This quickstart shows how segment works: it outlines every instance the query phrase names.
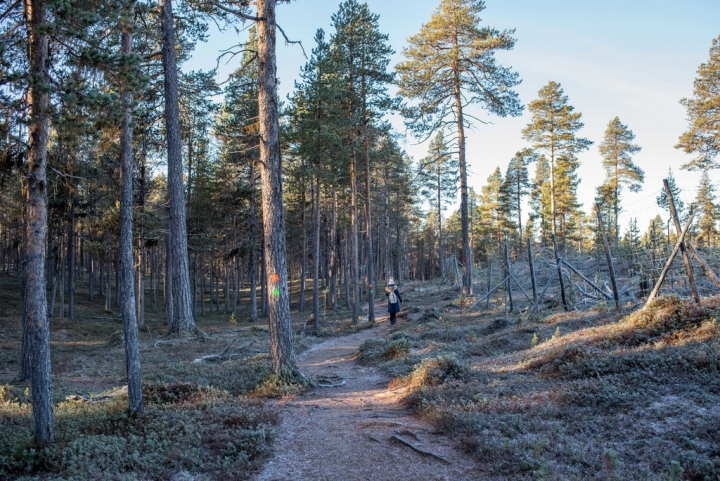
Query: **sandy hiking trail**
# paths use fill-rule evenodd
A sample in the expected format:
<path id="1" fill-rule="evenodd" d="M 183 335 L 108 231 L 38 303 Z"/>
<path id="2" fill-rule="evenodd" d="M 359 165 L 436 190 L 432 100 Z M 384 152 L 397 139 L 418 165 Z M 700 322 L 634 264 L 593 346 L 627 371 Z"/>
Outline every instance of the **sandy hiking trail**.
<path id="1" fill-rule="evenodd" d="M 361 342 L 373 337 L 384 337 L 391 333 L 385 303 L 377 303 L 378 325 L 373 328 L 318 344 L 298 356 L 298 363 L 303 372 L 313 378 L 346 383 L 338 387 L 317 387 L 291 400 L 279 401 L 282 419 L 274 449 L 275 453 L 254 480 L 258 481 L 333 480 L 349 481 L 386 480 L 465 480 L 482 479 L 473 461 L 455 447 L 455 441 L 440 433 L 435 432 L 434 428 L 413 416 L 400 402 L 404 389 L 388 390 L 389 377 L 375 367 L 361 366 L 355 358 Z M 395 435 L 426 451 L 431 452 L 447 460 L 449 465 L 439 459 L 416 452 L 409 447 L 391 439 Z M 399 323 L 408 321 L 399 318 Z"/>

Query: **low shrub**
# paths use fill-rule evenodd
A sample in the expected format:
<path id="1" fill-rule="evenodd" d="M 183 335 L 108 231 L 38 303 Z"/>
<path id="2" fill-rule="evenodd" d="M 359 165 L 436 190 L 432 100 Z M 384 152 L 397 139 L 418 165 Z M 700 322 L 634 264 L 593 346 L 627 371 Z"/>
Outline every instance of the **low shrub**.
<path id="1" fill-rule="evenodd" d="M 31 405 L 5 402 L 0 407 L 4 421 L 0 433 L 0 479 L 44 479 L 57 477 L 63 479 L 170 479 L 179 471 L 198 472 L 215 478 L 248 479 L 276 436 L 277 414 L 258 403 L 235 397 L 221 390 L 179 384 L 166 386 L 149 384 L 143 387 L 147 397 L 145 415 L 134 417 L 127 416 L 127 396 L 116 393 L 103 402 L 69 401 L 55 405 L 56 439 L 52 447 L 39 452 L 32 444 Z"/>
<path id="2" fill-rule="evenodd" d="M 401 337 L 393 340 L 385 340 L 373 338 L 365 340 L 359 349 L 361 362 L 367 363 L 379 361 L 387 361 L 407 356 L 409 353 L 413 343 L 407 338 Z"/>
<path id="3" fill-rule="evenodd" d="M 270 372 L 270 358 L 268 354 L 260 354 L 243 359 L 231 360 L 218 363 L 204 363 L 182 362 L 171 364 L 167 364 L 148 373 L 145 378 L 149 381 L 159 384 L 171 385 L 176 384 L 188 384 L 213 387 L 225 390 L 234 395 L 246 394 L 254 391 Z"/>
<path id="4" fill-rule="evenodd" d="M 298 371 L 293 371 L 280 374 L 270 374 L 266 375 L 260 384 L 255 388 L 254 393 L 261 396 L 275 398 L 290 396 L 299 394 L 310 385 L 310 380 Z"/>
<path id="5" fill-rule="evenodd" d="M 405 380 L 405 384 L 414 390 L 423 387 L 434 387 L 439 385 L 448 380 L 462 380 L 467 378 L 468 374 L 467 368 L 455 358 L 446 356 L 437 356 L 437 357 L 426 359 L 421 362 Z"/>

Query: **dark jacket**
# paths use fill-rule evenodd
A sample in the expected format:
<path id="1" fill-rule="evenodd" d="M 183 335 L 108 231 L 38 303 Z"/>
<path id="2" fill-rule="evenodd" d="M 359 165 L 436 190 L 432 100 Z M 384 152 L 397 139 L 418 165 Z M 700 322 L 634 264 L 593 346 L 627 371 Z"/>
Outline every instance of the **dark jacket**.
<path id="1" fill-rule="evenodd" d="M 385 294 L 388 298 L 388 313 L 396 313 L 400 312 L 401 304 L 403 301 L 399 292 L 398 288 L 393 289 L 398 301 L 396 304 L 390 303 L 389 299 L 390 291 L 386 287 Z"/>

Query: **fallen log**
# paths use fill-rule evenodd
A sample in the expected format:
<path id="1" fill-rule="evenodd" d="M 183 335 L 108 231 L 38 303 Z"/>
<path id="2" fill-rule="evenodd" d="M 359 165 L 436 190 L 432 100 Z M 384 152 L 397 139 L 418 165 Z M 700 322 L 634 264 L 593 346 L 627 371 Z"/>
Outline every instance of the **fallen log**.
<path id="1" fill-rule="evenodd" d="M 211 362 L 215 362 L 225 360 L 229 360 L 237 357 L 239 353 L 247 349 L 256 343 L 258 341 L 254 341 L 242 347 L 236 352 L 231 355 L 225 355 L 229 349 L 234 343 L 237 340 L 235 339 L 228 344 L 228 345 L 220 354 L 203 356 L 199 358 L 194 359 L 193 363 Z"/>

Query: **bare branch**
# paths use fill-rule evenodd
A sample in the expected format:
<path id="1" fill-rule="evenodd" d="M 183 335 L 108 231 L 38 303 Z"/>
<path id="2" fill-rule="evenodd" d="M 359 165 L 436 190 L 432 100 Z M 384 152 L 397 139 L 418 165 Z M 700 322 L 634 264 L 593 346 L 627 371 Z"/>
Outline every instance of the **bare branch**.
<path id="1" fill-rule="evenodd" d="M 301 41 L 293 41 L 289 40 L 283 29 L 281 28 L 279 24 L 276 24 L 277 29 L 280 31 L 284 38 L 286 43 L 286 45 L 293 44 L 299 44 L 303 52 L 303 54 L 306 60 L 308 58 L 305 51 Z"/>

